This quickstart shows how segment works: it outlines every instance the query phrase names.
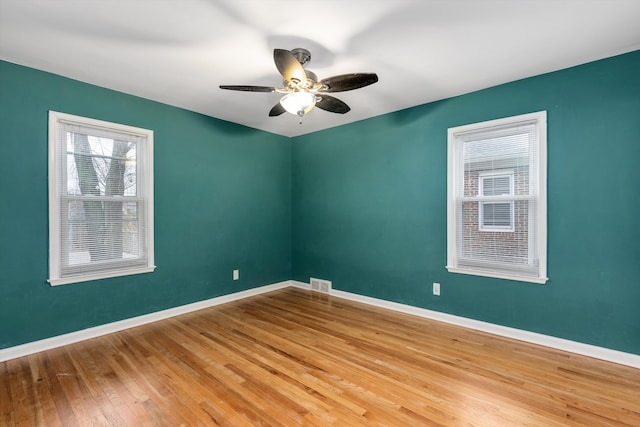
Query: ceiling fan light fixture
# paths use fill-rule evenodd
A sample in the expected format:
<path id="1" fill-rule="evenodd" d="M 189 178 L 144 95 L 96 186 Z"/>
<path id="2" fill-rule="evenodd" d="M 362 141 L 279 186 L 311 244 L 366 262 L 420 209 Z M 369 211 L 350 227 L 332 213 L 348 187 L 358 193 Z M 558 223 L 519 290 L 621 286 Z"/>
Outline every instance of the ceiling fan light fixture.
<path id="1" fill-rule="evenodd" d="M 279 116 L 286 112 L 298 116 L 302 124 L 302 117 L 315 107 L 331 113 L 344 114 L 350 111 L 350 107 L 338 98 L 333 97 L 328 93 L 348 91 L 361 88 L 377 82 L 379 77 L 374 73 L 354 73 L 338 75 L 319 80 L 316 74 L 302 66 L 310 60 L 310 53 L 305 49 L 298 48 L 291 51 L 280 49 L 274 49 L 274 62 L 283 79 L 283 87 L 279 88 L 267 86 L 241 85 L 220 85 L 220 89 L 251 92 L 275 92 L 283 95 L 278 103 L 274 105 L 268 113 L 269 117 Z"/>
<path id="2" fill-rule="evenodd" d="M 312 109 L 316 103 L 316 96 L 310 92 L 302 91 L 287 94 L 281 98 L 280 103 L 285 110 L 290 113 L 301 117 Z"/>

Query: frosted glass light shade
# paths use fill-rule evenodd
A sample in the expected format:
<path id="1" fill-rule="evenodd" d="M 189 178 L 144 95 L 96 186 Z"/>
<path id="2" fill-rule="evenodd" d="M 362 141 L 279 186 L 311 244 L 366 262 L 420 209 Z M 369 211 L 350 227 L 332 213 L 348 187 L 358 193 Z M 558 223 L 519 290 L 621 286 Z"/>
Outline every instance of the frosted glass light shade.
<path id="1" fill-rule="evenodd" d="M 280 103 L 285 110 L 290 113 L 301 117 L 312 109 L 316 103 L 316 97 L 314 94 L 307 92 L 294 92 L 281 97 Z"/>

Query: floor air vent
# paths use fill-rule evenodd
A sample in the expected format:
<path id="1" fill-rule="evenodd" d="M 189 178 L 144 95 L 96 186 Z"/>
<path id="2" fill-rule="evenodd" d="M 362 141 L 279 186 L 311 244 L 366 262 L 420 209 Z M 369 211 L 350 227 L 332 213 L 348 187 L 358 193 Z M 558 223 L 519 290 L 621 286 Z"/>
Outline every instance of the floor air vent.
<path id="1" fill-rule="evenodd" d="M 322 279 L 310 278 L 311 290 L 314 291 L 324 293 L 330 293 L 332 285 L 331 281 L 323 280 Z"/>

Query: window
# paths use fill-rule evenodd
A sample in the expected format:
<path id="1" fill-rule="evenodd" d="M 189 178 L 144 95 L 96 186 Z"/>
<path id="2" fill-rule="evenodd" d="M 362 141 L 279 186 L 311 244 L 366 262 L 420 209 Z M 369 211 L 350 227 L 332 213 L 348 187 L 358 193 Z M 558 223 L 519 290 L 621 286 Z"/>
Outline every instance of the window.
<path id="1" fill-rule="evenodd" d="M 447 269 L 451 272 L 542 283 L 546 281 L 546 111 L 453 128 L 448 130 L 448 260 Z"/>
<path id="2" fill-rule="evenodd" d="M 514 219 L 513 210 L 514 204 L 513 200 L 502 202 L 480 202 L 479 217 L 479 229 L 482 231 L 497 231 L 514 232 Z M 513 196 L 513 172 L 496 174 L 492 173 L 479 175 L 479 196 Z"/>
<path id="3" fill-rule="evenodd" d="M 153 271 L 153 135 L 152 131 L 55 112 L 49 112 L 49 182 L 50 284 L 56 285 Z"/>

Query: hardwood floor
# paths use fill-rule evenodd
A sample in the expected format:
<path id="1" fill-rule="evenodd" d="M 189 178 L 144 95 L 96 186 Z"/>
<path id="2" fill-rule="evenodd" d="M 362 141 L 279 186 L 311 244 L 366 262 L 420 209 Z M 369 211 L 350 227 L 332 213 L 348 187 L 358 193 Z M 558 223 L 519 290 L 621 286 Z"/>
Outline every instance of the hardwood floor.
<path id="1" fill-rule="evenodd" d="M 640 370 L 545 348 L 294 288 L 288 288 L 68 346 L 0 363 L 0 426 L 216 426 L 357 426 L 361 425 L 416 426 L 438 425 L 451 426 L 554 426 L 577 425 L 602 426 L 640 426 Z"/>

